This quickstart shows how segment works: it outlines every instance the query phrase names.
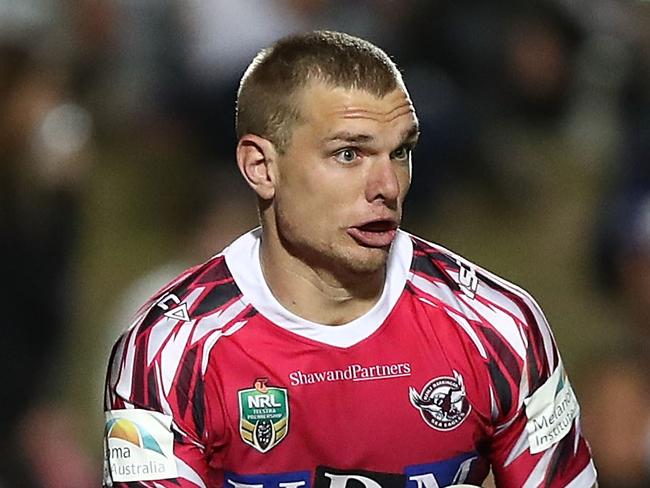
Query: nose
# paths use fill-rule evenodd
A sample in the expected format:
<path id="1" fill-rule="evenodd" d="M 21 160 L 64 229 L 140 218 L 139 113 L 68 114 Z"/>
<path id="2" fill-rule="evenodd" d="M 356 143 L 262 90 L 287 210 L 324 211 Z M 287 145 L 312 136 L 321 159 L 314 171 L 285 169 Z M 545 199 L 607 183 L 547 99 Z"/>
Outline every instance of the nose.
<path id="1" fill-rule="evenodd" d="M 396 208 L 401 191 L 400 175 L 398 172 L 402 169 L 396 167 L 395 163 L 388 158 L 379 158 L 370 165 L 366 186 L 366 198 L 368 202 L 373 202 L 378 201 L 393 209 Z"/>

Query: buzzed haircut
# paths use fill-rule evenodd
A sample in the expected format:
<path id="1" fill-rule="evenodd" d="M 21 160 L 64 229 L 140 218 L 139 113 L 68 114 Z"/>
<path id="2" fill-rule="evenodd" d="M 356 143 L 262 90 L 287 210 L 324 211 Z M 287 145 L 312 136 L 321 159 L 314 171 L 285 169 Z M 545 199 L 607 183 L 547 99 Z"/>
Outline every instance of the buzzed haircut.
<path id="1" fill-rule="evenodd" d="M 236 118 L 236 128 L 238 139 L 247 134 L 254 134 L 270 140 L 279 152 L 283 153 L 289 143 L 294 124 L 301 118 L 297 98 L 300 90 L 315 81 L 334 87 L 364 90 L 378 97 L 382 97 L 397 88 L 404 86 L 401 75 L 395 64 L 384 51 L 368 41 L 343 33 L 328 31 L 315 31 L 309 33 L 282 38 L 270 47 L 261 51 L 253 60 L 243 75 L 238 92 Z"/>

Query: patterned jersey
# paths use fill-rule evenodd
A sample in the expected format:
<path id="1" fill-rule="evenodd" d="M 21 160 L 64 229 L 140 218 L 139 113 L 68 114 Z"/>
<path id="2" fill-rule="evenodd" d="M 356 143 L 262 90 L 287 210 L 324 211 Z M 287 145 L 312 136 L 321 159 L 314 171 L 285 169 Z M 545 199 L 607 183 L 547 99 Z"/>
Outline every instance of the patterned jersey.
<path id="1" fill-rule="evenodd" d="M 520 289 L 436 245 L 399 231 L 389 254 L 384 291 L 374 307 L 358 319 L 340 326 L 326 326 L 299 318 L 278 303 L 264 281 L 259 261 L 260 229 L 241 236 L 222 253 L 181 275 L 153 298 L 130 329 L 123 334 L 113 349 L 106 387 L 105 486 L 125 487 L 336 488 L 437 488 L 459 483 L 481 484 L 492 467 L 498 487 L 591 487 L 597 479 L 589 448 L 580 430 L 579 408 L 545 318 L 533 299 Z"/>

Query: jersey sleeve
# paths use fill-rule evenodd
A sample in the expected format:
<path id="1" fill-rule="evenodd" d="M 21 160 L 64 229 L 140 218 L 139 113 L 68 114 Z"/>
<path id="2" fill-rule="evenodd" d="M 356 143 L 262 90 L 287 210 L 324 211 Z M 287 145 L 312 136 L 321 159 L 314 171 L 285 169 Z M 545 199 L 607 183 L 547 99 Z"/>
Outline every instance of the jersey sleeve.
<path id="1" fill-rule="evenodd" d="M 490 449 L 490 459 L 497 486 L 501 488 L 539 487 L 558 488 L 562 487 L 589 488 L 596 484 L 596 474 L 589 447 L 581 431 L 579 405 L 564 368 L 549 326 L 540 308 L 531 297 L 519 289 L 506 291 L 520 308 L 523 320 L 519 323 L 523 356 L 519 382 L 505 381 L 505 375 L 500 375 L 498 366 L 492 368 L 489 374 L 495 432 Z"/>
<path id="2" fill-rule="evenodd" d="M 201 365 L 201 343 L 192 344 L 189 322 L 183 320 L 182 302 L 174 295 L 171 301 L 159 300 L 119 339 L 112 351 L 106 383 L 105 402 L 106 422 L 104 432 L 104 487 L 126 488 L 143 487 L 205 488 L 209 485 L 209 437 L 205 434 L 206 412 L 204 399 L 205 383 Z"/>

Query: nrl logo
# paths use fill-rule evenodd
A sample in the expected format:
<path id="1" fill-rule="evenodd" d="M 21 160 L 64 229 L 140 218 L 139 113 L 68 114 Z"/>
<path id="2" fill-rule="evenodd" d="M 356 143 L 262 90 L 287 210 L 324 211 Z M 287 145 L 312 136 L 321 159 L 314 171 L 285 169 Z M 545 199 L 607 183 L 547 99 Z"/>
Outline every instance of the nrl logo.
<path id="1" fill-rule="evenodd" d="M 240 418 L 239 429 L 242 440 L 264 454 L 274 447 L 286 437 L 288 429 L 289 413 L 289 408 L 287 390 L 283 388 L 271 387 L 267 386 L 268 378 L 259 378 L 254 383 L 254 388 L 238 391 L 239 403 L 239 414 Z"/>
<path id="2" fill-rule="evenodd" d="M 412 405 L 418 409 L 425 422 L 431 427 L 437 430 L 446 431 L 454 429 L 468 416 L 472 406 L 467 402 L 465 386 L 461 375 L 457 371 L 453 371 L 455 377 L 441 377 L 433 379 L 426 384 L 420 394 L 414 387 L 409 387 L 409 397 Z"/>

